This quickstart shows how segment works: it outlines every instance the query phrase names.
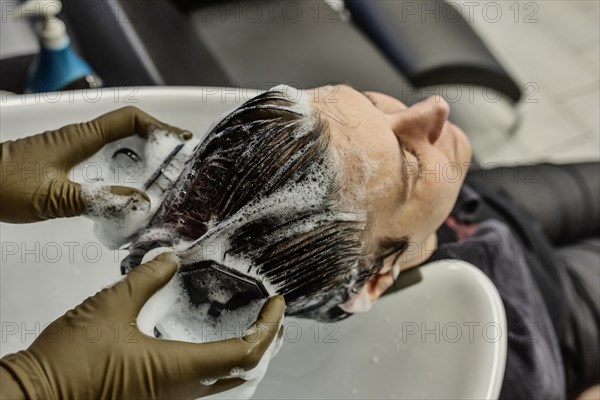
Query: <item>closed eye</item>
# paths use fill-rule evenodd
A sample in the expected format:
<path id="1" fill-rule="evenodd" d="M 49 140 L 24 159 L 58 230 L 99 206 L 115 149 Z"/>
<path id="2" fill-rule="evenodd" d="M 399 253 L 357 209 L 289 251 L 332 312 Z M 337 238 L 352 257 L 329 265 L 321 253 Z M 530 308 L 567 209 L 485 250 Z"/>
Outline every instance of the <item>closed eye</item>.
<path id="1" fill-rule="evenodd" d="M 407 160 L 406 153 L 411 154 L 416 160 L 416 166 L 413 161 L 410 170 L 414 173 L 413 181 L 410 183 L 414 186 L 416 182 L 422 175 L 424 166 L 420 154 L 410 146 L 403 140 L 398 136 L 397 139 L 404 155 L 404 160 Z"/>

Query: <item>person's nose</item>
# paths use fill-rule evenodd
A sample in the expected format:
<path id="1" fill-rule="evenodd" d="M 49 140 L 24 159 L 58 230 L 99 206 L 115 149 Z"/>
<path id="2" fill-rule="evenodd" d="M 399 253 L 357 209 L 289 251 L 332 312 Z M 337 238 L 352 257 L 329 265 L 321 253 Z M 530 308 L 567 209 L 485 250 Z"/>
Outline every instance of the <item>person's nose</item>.
<path id="1" fill-rule="evenodd" d="M 395 134 L 401 138 L 419 139 L 420 138 L 427 139 L 430 144 L 434 144 L 440 136 L 449 114 L 449 105 L 441 96 L 433 96 L 410 107 L 392 114 L 392 128 Z"/>

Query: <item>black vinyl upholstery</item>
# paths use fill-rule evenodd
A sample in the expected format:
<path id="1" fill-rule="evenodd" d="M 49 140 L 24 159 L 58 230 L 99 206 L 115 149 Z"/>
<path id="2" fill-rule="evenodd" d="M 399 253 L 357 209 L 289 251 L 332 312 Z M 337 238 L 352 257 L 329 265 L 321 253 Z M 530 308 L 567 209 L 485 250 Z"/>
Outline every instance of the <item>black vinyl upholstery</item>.
<path id="1" fill-rule="evenodd" d="M 75 47 L 108 87 L 123 86 L 180 85 L 205 86 L 236 86 L 265 89 L 279 83 L 286 83 L 302 88 L 341 83 L 350 83 L 358 88 L 384 92 L 411 104 L 431 94 L 420 87 L 452 83 L 485 85 L 506 94 L 516 102 L 520 90 L 465 21 L 451 22 L 404 23 L 400 7 L 404 0 L 345 0 L 352 14 L 351 20 L 332 11 L 326 0 L 283 0 L 259 2 L 248 0 L 209 1 L 159 0 L 64 0 L 61 16 L 65 21 Z M 17 87 L 23 83 L 25 71 L 17 71 L 27 58 L 1 62 L 0 68 L 16 75 L 2 77 L 0 88 L 22 93 Z M 252 20 L 250 10 L 260 10 L 261 18 Z M 423 0 L 437 4 L 443 0 Z"/>
<path id="2" fill-rule="evenodd" d="M 20 94 L 24 92 L 26 84 L 28 70 L 35 57 L 34 53 L 33 54 L 21 55 L 0 60 L 0 90 L 3 90 Z"/>
<path id="3" fill-rule="evenodd" d="M 432 21 L 417 24 L 418 19 L 406 19 L 402 14 L 402 0 L 345 0 L 352 15 L 352 22 L 326 12 L 326 1 L 282 0 L 275 2 L 236 1 L 128 0 L 66 0 L 64 6 L 64 14 L 84 56 L 108 86 L 147 85 L 191 85 L 268 87 L 272 82 L 284 82 L 306 87 L 330 83 L 348 82 L 360 87 L 383 91 L 411 103 L 420 99 L 413 88 L 440 84 L 457 83 L 484 85 L 506 94 L 515 102 L 520 96 L 518 87 L 464 20 Z M 266 17 L 272 9 L 274 18 L 255 20 L 234 15 L 249 8 L 263 8 L 261 14 Z M 285 18 L 282 9 L 293 10 L 300 9 L 303 15 L 298 19 Z M 443 0 L 425 0 L 439 4 Z M 322 10 L 316 19 L 315 10 Z"/>
<path id="4" fill-rule="evenodd" d="M 490 87 L 508 96 L 513 102 L 517 102 L 521 95 L 520 89 L 457 10 L 442 0 L 422 0 L 418 2 L 401 0 L 345 0 L 346 5 L 351 13 L 356 24 L 371 38 L 373 42 L 408 79 L 414 86 L 421 87 L 448 84 L 472 84 Z"/>
<path id="5" fill-rule="evenodd" d="M 349 22 L 338 17 L 332 20 L 314 17 L 314 4 L 326 5 L 324 2 L 289 0 L 277 1 L 278 7 L 269 15 L 271 5 L 267 2 L 252 2 L 259 7 L 258 15 L 262 15 L 261 19 L 240 18 L 233 12 L 236 6 L 229 2 L 198 9 L 189 14 L 190 22 L 203 42 L 209 47 L 212 53 L 234 82 L 235 86 L 266 89 L 278 83 L 285 83 L 302 89 L 340 83 L 349 83 L 359 88 L 385 92 L 410 103 L 420 99 L 412 96 L 413 91 L 406 78 Z"/>

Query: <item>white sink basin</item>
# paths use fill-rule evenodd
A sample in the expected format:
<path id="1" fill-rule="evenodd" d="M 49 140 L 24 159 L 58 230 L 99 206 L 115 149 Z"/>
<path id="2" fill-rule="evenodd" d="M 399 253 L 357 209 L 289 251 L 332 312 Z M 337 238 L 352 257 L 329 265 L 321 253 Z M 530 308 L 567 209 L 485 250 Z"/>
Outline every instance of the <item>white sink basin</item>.
<path id="1" fill-rule="evenodd" d="M 443 261 L 422 268 L 423 281 L 382 299 L 372 310 L 336 324 L 324 324 L 290 318 L 286 320 L 286 343 L 271 365 L 254 398 L 411 398 L 495 398 L 499 395 L 506 355 L 506 325 L 504 311 L 498 293 L 486 276 L 474 267 L 463 262 Z M 120 277 L 118 263 L 127 253 L 123 251 L 110 251 L 100 245 L 92 233 L 92 222 L 83 218 L 78 218 L 28 225 L 0 224 L 1 246 L 0 313 L 2 328 L 1 355 L 26 348 L 46 325 L 93 293 Z M 253 90 L 201 88 L 122 88 L 70 93 L 4 97 L 0 106 L 0 129 L 2 141 L 18 138 L 73 123 L 91 119 L 105 112 L 127 105 L 135 105 L 164 121 L 201 135 L 215 118 L 256 94 Z"/>
<path id="2" fill-rule="evenodd" d="M 272 362 L 266 375 L 253 398 L 328 399 L 366 398 L 387 399 L 391 398 L 412 399 L 474 399 L 497 398 L 502 381 L 506 352 L 504 310 L 496 290 L 486 276 L 470 264 L 448 260 L 430 264 L 421 268 L 422 281 L 401 291 L 382 298 L 369 312 L 357 315 L 335 324 L 326 324 L 290 318 L 286 320 L 286 344 Z"/>

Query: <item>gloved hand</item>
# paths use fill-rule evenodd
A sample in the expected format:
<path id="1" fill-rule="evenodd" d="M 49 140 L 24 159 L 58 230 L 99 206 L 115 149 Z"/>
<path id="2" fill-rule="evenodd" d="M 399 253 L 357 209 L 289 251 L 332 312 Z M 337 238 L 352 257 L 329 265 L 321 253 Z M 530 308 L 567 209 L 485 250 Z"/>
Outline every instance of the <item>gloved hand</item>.
<path id="1" fill-rule="evenodd" d="M 192 138 L 191 133 L 163 123 L 135 107 L 125 107 L 103 115 L 89 122 L 69 125 L 56 130 L 13 141 L 8 141 L 0 144 L 0 221 L 16 223 L 34 222 L 53 218 L 77 216 L 86 213 L 85 199 L 81 191 L 81 185 L 68 179 L 68 172 L 76 164 L 90 157 L 108 143 L 135 134 L 146 136 L 152 128 L 162 129 L 177 134 L 184 139 Z M 142 202 L 151 201 L 144 192 L 132 188 L 120 186 L 107 186 L 105 190 L 107 199 L 115 199 L 110 194 L 118 194 L 117 198 L 124 197 L 121 203 L 129 201 Z M 112 207 L 109 200 L 106 207 Z"/>
<path id="2" fill-rule="evenodd" d="M 155 259 L 132 270 L 123 280 L 87 299 L 48 326 L 27 350 L 9 355 L 0 360 L 2 384 L 2 398 L 80 399 L 103 398 L 195 398 L 217 393 L 237 386 L 246 381 L 238 378 L 226 378 L 234 367 L 250 370 L 255 367 L 279 331 L 285 308 L 285 303 L 282 296 L 273 297 L 264 305 L 250 334 L 243 337 L 208 343 L 190 343 L 157 339 L 140 333 L 136 325 L 136 317 L 147 300 L 173 277 L 177 268 L 177 258 L 171 253 L 163 253 Z M 212 385 L 202 385 L 201 379 L 220 379 Z"/>

